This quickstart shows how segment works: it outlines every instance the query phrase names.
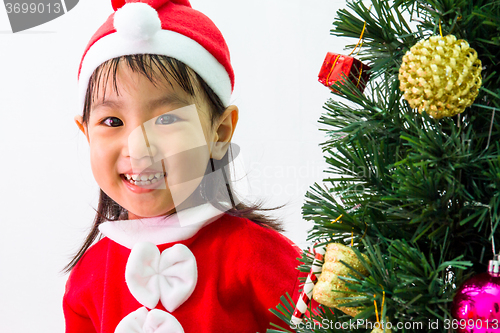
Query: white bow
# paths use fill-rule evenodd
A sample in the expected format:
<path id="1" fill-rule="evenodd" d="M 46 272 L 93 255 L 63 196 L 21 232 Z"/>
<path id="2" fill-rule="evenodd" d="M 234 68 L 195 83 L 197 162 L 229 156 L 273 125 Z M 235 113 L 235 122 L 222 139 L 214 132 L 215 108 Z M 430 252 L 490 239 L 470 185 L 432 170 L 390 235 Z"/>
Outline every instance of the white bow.
<path id="1" fill-rule="evenodd" d="M 133 247 L 127 262 L 125 272 L 125 280 L 132 295 L 143 305 L 151 309 L 157 306 L 159 300 L 168 311 L 172 312 L 176 309 L 190 297 L 194 290 L 197 282 L 197 267 L 195 257 L 188 247 L 182 244 L 177 244 L 165 250 L 161 254 L 157 246 L 149 242 L 140 242 Z"/>
<path id="2" fill-rule="evenodd" d="M 122 319 L 115 329 L 115 333 L 185 333 L 181 325 L 174 316 L 164 311 L 158 309 L 154 309 L 148 312 L 148 310 L 144 307 L 142 307 L 131 313 Z"/>

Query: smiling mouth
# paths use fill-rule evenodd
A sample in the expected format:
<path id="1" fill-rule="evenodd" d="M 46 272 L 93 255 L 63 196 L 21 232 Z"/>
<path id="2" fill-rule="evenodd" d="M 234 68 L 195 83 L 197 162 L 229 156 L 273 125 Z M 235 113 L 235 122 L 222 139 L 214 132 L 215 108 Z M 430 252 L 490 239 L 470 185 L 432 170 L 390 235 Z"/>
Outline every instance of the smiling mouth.
<path id="1" fill-rule="evenodd" d="M 159 173 L 137 174 L 120 174 L 120 177 L 131 184 L 138 186 L 145 186 L 149 185 L 154 184 L 159 181 L 166 177 L 167 173 L 163 173 L 159 172 Z"/>

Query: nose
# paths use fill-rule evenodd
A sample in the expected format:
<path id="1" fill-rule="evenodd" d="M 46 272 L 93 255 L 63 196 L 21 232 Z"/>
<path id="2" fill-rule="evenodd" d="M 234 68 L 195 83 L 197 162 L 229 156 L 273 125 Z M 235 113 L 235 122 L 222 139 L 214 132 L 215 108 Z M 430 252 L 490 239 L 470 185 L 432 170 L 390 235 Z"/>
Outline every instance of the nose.
<path id="1" fill-rule="evenodd" d="M 128 144 L 129 154 L 134 172 L 140 172 L 147 167 L 154 164 L 156 155 L 158 154 L 158 149 L 154 131 L 148 129 L 148 123 L 144 123 L 132 130 L 128 137 Z"/>

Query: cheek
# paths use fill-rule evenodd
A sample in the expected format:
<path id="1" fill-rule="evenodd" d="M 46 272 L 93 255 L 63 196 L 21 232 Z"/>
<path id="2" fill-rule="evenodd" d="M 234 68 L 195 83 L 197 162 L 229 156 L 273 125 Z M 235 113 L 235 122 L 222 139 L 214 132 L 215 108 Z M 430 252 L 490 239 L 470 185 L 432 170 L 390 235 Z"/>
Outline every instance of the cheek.
<path id="1" fill-rule="evenodd" d="M 175 144 L 175 148 L 170 145 L 168 145 L 172 150 L 168 149 L 164 156 L 166 156 L 165 161 L 166 166 L 169 176 L 168 180 L 170 185 L 174 185 L 197 179 L 203 177 L 209 161 L 210 153 L 206 144 L 206 142 L 195 140 L 191 136 L 191 140 L 170 140 L 171 145 Z M 174 149 L 177 153 L 171 153 Z"/>
<path id="2" fill-rule="evenodd" d="M 204 119 L 201 119 L 201 123 L 198 126 L 202 127 L 198 136 L 198 140 L 203 140 L 205 144 L 210 144 L 212 140 L 213 142 L 213 137 L 215 133 L 210 126 L 208 120 Z"/>
<path id="3" fill-rule="evenodd" d="M 103 187 L 102 184 L 104 182 L 115 173 L 115 163 L 116 159 L 111 146 L 94 140 L 90 148 L 90 159 L 92 171 L 97 182 Z"/>
<path id="4" fill-rule="evenodd" d="M 174 157 L 178 155 L 184 155 L 192 150 L 196 150 L 199 151 L 201 147 L 205 147 L 205 150 L 208 150 L 206 137 L 203 130 L 198 126 L 188 123 L 186 123 L 171 131 L 165 131 L 156 133 L 155 138 L 155 142 L 158 149 L 162 156 L 167 158 Z"/>

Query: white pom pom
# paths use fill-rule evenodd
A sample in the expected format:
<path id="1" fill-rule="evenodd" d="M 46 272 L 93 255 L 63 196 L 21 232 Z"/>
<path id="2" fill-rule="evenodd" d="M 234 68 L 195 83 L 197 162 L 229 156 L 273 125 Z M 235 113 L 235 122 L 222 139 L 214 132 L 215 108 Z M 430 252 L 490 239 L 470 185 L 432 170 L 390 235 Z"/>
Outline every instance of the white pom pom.
<path id="1" fill-rule="evenodd" d="M 127 39 L 138 40 L 145 40 L 154 36 L 161 28 L 161 23 L 156 10 L 146 3 L 137 2 L 135 3 L 127 3 L 116 11 L 114 15 L 114 27 L 120 35 Z"/>

